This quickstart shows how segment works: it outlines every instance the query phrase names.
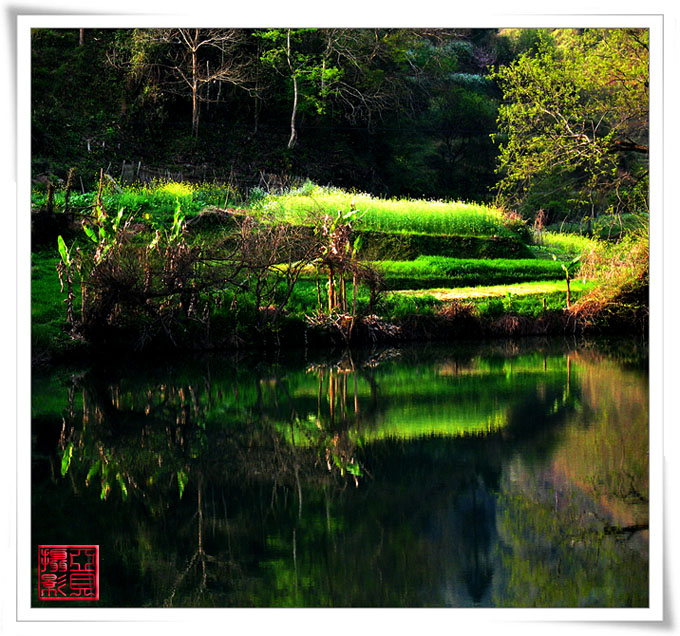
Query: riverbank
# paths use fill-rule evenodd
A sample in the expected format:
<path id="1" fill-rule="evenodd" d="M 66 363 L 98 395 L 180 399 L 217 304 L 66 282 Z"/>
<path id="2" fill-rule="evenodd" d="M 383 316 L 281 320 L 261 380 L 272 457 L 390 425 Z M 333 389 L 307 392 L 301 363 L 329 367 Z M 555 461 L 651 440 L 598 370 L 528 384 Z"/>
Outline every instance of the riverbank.
<path id="1" fill-rule="evenodd" d="M 35 366 L 95 355 L 148 356 L 171 352 L 254 350 L 296 347 L 523 337 L 535 335 L 645 333 L 647 327 L 648 239 L 631 233 L 618 243 L 569 234 L 532 230 L 521 220 L 500 210 L 456 202 L 383 200 L 310 186 L 291 193 L 251 200 L 249 208 L 200 208 L 206 201 L 180 200 L 174 185 L 177 202 L 171 215 L 165 198 L 147 210 L 158 193 L 130 193 L 133 209 L 122 207 L 121 193 L 107 197 L 103 184 L 89 212 L 75 215 L 66 199 L 37 208 L 33 223 L 34 251 L 31 257 L 32 359 Z"/>
<path id="2" fill-rule="evenodd" d="M 255 327 L 221 331 L 216 328 L 208 330 L 196 328 L 195 324 L 177 325 L 173 333 L 161 334 L 140 344 L 140 334 L 131 325 L 126 329 L 112 329 L 96 343 L 63 334 L 45 344 L 33 342 L 31 359 L 33 368 L 44 368 L 55 364 L 86 361 L 93 358 L 124 358 L 132 361 L 156 356 L 160 358 L 207 352 L 270 352 L 280 350 L 311 348 L 329 348 L 416 343 L 443 343 L 556 336 L 629 336 L 646 339 L 648 324 L 647 316 L 638 311 L 613 311 L 611 307 L 603 308 L 599 315 L 590 315 L 585 319 L 572 309 L 546 311 L 536 316 L 518 313 L 501 313 L 494 316 L 481 314 L 473 303 L 450 302 L 435 311 L 408 314 L 390 319 L 375 314 L 353 317 L 349 314 L 319 315 L 307 317 L 287 316 L 274 328 Z"/>

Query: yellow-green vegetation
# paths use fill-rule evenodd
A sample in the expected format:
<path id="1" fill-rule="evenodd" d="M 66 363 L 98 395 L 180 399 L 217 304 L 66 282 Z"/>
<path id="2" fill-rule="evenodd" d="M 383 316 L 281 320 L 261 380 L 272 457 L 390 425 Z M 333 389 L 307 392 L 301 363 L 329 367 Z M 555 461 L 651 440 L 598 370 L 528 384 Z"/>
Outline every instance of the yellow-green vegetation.
<path id="1" fill-rule="evenodd" d="M 649 225 L 643 221 L 637 228 L 615 243 L 601 243 L 597 248 L 586 255 L 579 274 L 591 278 L 596 283 L 590 292 L 582 297 L 571 309 L 572 314 L 584 326 L 598 325 L 602 327 L 614 327 L 633 322 L 646 328 L 649 311 Z"/>
<path id="2" fill-rule="evenodd" d="M 413 290 L 402 290 L 395 293 L 409 297 L 425 297 L 430 296 L 442 301 L 462 301 L 481 298 L 516 296 L 536 296 L 540 297 L 557 292 L 566 292 L 566 283 L 563 279 L 558 281 L 540 281 L 503 285 L 481 286 L 453 288 L 436 288 Z M 574 281 L 571 285 L 572 292 L 582 292 L 593 288 L 594 283 L 579 281 Z"/>
<path id="3" fill-rule="evenodd" d="M 531 249 L 538 258 L 551 259 L 556 256 L 558 260 L 566 261 L 583 254 L 584 255 L 591 253 L 599 249 L 602 242 L 596 239 L 577 234 L 569 233 L 562 233 L 551 231 L 544 231 L 537 235 L 535 240 L 536 244 Z"/>
<path id="4" fill-rule="evenodd" d="M 270 195 L 253 189 L 246 208 L 225 216 L 230 222 L 208 232 L 187 222 L 209 206 L 223 211 L 233 193 L 227 185 L 162 182 L 122 188 L 102 177 L 100 192 L 91 196 L 96 202 L 69 239 L 59 238 L 65 303 L 56 273 L 57 250 L 49 245 L 33 259 L 33 339 L 35 352 L 63 349 L 88 339 L 86 321 L 98 315 L 97 329 L 113 339 L 116 321 L 140 347 L 154 334 L 167 336 L 171 342 L 216 338 L 224 344 L 264 329 L 279 343 L 283 327 L 300 334 L 306 325 L 339 330 L 346 342 L 364 316 L 379 315 L 384 322 L 424 317 L 464 320 L 474 332 L 486 320 L 496 320 L 504 314 L 533 319 L 550 318 L 553 329 L 573 315 L 588 327 L 598 321 L 590 315 L 596 296 L 626 280 L 633 285 L 645 272 L 627 264 L 633 259 L 644 266 L 645 237 L 642 225 L 618 243 L 535 229 L 532 234 L 523 222 L 494 208 L 452 202 L 381 198 L 308 184 L 284 194 Z M 487 242 L 489 246 L 459 244 L 479 255 L 471 258 L 453 257 L 453 240 Z M 617 325 L 625 324 L 632 305 L 628 302 L 617 305 Z M 426 237 L 438 244 L 412 243 L 404 248 L 398 237 Z M 414 259 L 392 260 L 393 253 L 415 251 Z M 568 315 L 563 311 L 585 296 L 589 297 Z M 168 278 L 163 259 L 173 264 L 175 275 Z M 509 244 L 520 246 L 535 258 L 525 258 Z M 87 307 L 79 301 L 81 289 L 88 289 Z M 52 197 L 53 214 L 59 214 L 60 198 Z M 514 258 L 489 257 L 507 249 Z M 638 314 L 645 309 L 638 299 L 633 311 Z M 159 315 L 172 307 L 172 319 Z M 429 255 L 420 248 L 446 252 Z M 83 268 L 93 257 L 93 269 Z M 435 338 L 439 327 L 427 330 Z M 69 211 L 77 210 L 72 196 Z M 112 209 L 110 201 L 125 205 Z M 464 311 L 454 311 L 456 302 Z"/>
<path id="5" fill-rule="evenodd" d="M 124 216 L 134 215 L 136 222 L 145 222 L 171 219 L 178 205 L 188 217 L 195 216 L 207 207 L 225 207 L 234 205 L 240 201 L 238 193 L 228 184 L 180 182 L 158 179 L 148 183 L 127 184 L 121 187 L 113 181 L 105 179 L 102 185 L 101 203 L 108 210 L 124 210 Z M 68 198 L 68 207 L 70 211 L 87 213 L 93 209 L 97 202 L 97 191 L 91 191 L 86 193 L 70 192 Z M 46 208 L 48 201 L 48 192 L 44 189 L 35 189 L 32 193 L 32 205 L 34 209 Z M 53 205 L 56 210 L 64 210 L 66 203 L 66 188 L 58 188 L 53 193 Z"/>
<path id="6" fill-rule="evenodd" d="M 395 199 L 383 199 L 359 192 L 352 193 L 336 188 L 320 187 L 310 183 L 286 194 L 263 196 L 256 204 L 256 209 L 261 209 L 293 222 L 308 218 L 310 214 L 334 214 L 339 210 L 355 210 L 359 213 L 355 228 L 392 232 L 410 232 L 467 236 L 515 236 L 521 225 L 515 227 L 500 210 L 482 205 L 457 201 L 417 200 L 405 198 Z"/>

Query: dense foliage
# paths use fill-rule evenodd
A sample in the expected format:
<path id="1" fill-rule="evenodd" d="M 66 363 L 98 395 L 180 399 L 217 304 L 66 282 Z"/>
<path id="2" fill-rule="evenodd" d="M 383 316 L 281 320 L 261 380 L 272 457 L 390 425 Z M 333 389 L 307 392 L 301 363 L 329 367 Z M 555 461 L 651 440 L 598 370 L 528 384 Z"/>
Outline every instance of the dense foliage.
<path id="1" fill-rule="evenodd" d="M 304 179 L 382 195 L 489 201 L 495 192 L 504 206 L 519 209 L 527 219 L 543 209 L 550 221 L 577 221 L 606 213 L 647 211 L 648 64 L 649 33 L 642 29 L 434 29 L 174 29 L 35 29 L 32 35 L 32 135 L 34 176 L 66 178 L 69 168 L 78 168 L 77 187 L 90 188 L 101 168 L 124 180 L 166 177 L 222 181 L 246 190 L 258 185 L 268 190 L 301 183 Z"/>
<path id="2" fill-rule="evenodd" d="M 509 45 L 493 30 L 321 29 L 234 30 L 230 29 L 64 30 L 40 29 L 32 32 L 34 173 L 65 177 L 69 168 L 76 165 L 87 189 L 101 167 L 108 168 L 115 178 L 150 174 L 215 177 L 252 188 L 265 175 L 308 177 L 316 181 L 383 194 L 486 200 L 494 180 L 495 147 L 489 135 L 494 131 L 499 92 L 488 76 L 489 63 L 509 59 Z M 136 169 L 127 173 L 122 163 Z"/>
<path id="3" fill-rule="evenodd" d="M 507 66 L 500 67 L 494 75 L 503 91 L 505 101 L 499 110 L 500 163 L 502 180 L 499 185 L 500 200 L 506 204 L 519 206 L 527 216 L 542 208 L 551 220 L 568 218 L 578 219 L 607 212 L 647 213 L 648 164 L 649 60 L 648 56 L 649 34 L 641 29 L 588 29 L 583 30 L 559 30 L 542 35 L 537 49 L 526 52 Z"/>

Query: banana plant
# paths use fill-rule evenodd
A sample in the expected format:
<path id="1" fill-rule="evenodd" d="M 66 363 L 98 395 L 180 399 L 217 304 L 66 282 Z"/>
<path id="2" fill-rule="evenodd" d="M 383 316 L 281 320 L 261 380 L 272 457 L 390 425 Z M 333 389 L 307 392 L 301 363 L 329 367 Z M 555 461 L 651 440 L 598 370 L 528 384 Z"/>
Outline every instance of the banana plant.
<path id="1" fill-rule="evenodd" d="M 165 230 L 161 225 L 151 220 L 151 225 L 155 232 L 154 237 L 148 245 L 148 250 L 152 250 L 158 246 L 164 237 L 164 244 L 169 244 L 176 243 L 180 238 L 184 232 L 186 219 L 178 198 L 174 214 L 172 223 L 169 230 Z"/>
<path id="2" fill-rule="evenodd" d="M 97 247 L 95 255 L 95 263 L 99 263 L 110 249 L 116 240 L 125 209 L 121 208 L 115 216 L 110 217 L 97 205 L 96 212 L 96 224 L 94 228 L 84 222 L 83 229 L 86 235 Z M 128 223 L 132 220 L 129 218 Z"/>
<path id="3" fill-rule="evenodd" d="M 567 290 L 566 306 L 568 310 L 571 305 L 570 282 L 573 274 L 575 270 L 575 266 L 581 259 L 581 255 L 578 256 L 566 263 L 559 261 L 562 269 L 565 273 L 565 277 Z M 557 255 L 553 254 L 553 260 L 558 261 Z"/>
<path id="4" fill-rule="evenodd" d="M 56 267 L 59 278 L 62 293 L 66 285 L 67 296 L 65 300 L 67 307 L 67 322 L 74 328 L 73 319 L 73 313 L 74 299 L 72 274 L 74 262 L 72 254 L 73 245 L 68 249 L 63 238 L 60 234 L 57 241 L 60 260 Z"/>

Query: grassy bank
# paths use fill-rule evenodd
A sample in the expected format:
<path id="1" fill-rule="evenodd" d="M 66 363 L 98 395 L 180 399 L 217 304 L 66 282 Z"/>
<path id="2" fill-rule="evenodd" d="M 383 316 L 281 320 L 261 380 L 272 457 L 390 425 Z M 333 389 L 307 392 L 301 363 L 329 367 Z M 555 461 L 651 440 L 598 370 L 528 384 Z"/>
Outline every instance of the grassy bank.
<path id="1" fill-rule="evenodd" d="M 401 289 L 421 289 L 425 287 L 449 287 L 449 288 L 496 285 L 535 281 L 556 280 L 564 278 L 564 273 L 559 262 L 554 261 L 521 259 L 465 259 L 437 256 L 421 256 L 412 261 L 397 261 L 385 260 L 374 263 L 383 276 L 384 289 L 392 290 Z"/>
<path id="2" fill-rule="evenodd" d="M 297 345 L 308 343 L 509 336 L 601 329 L 638 330 L 645 325 L 644 276 L 645 257 L 638 247 L 646 238 L 633 236 L 618 244 L 547 231 L 534 234 L 520 221 L 491 208 L 462 203 L 434 201 L 384 200 L 309 184 L 283 195 L 253 191 L 246 199 L 226 186 L 163 183 L 128 188 L 102 183 L 102 192 L 67 196 L 65 192 L 34 193 L 36 234 L 47 238 L 32 256 L 32 339 L 34 360 L 46 360 L 97 347 L 102 350 L 199 349 Z M 54 228 L 65 237 L 60 257 Z M 568 265 L 571 281 L 568 301 L 565 274 Z M 638 264 L 631 274 L 631 258 Z"/>
<path id="3" fill-rule="evenodd" d="M 383 232 L 404 232 L 464 236 L 494 236 L 517 237 L 521 226 L 515 224 L 499 210 L 486 206 L 463 202 L 415 200 L 409 199 L 381 199 L 362 193 L 351 193 L 333 188 L 323 188 L 309 183 L 301 188 L 285 194 L 265 196 L 254 205 L 254 209 L 266 211 L 291 222 L 302 222 L 312 213 L 333 214 L 338 210 L 355 209 L 360 215 L 355 229 Z"/>

